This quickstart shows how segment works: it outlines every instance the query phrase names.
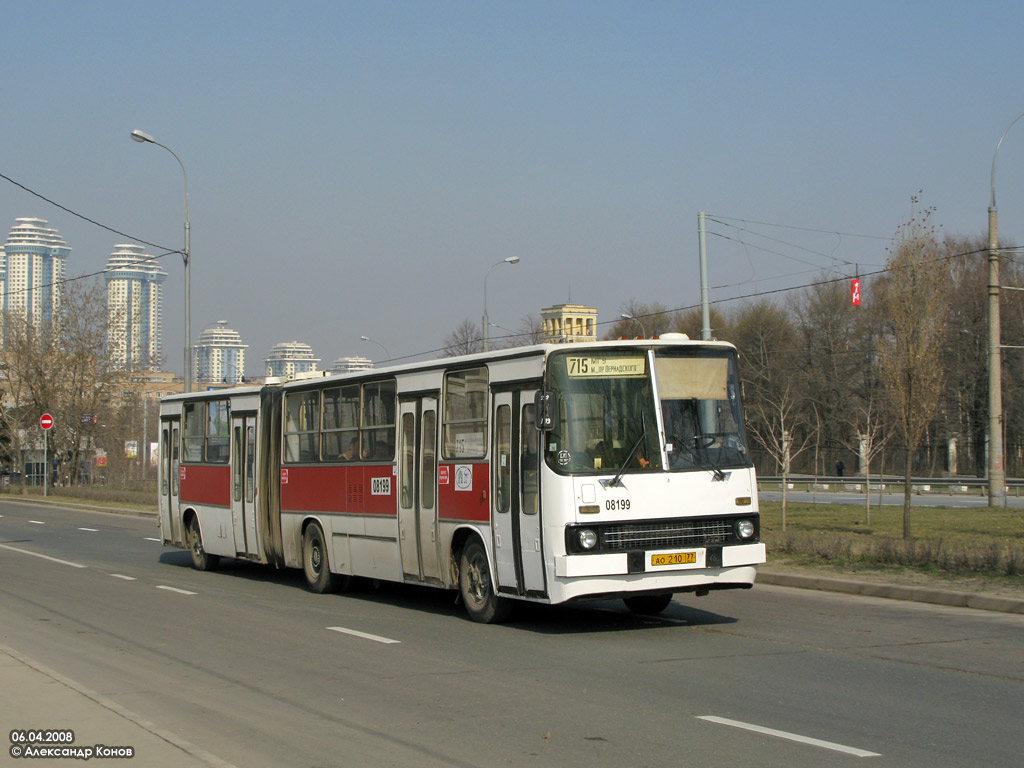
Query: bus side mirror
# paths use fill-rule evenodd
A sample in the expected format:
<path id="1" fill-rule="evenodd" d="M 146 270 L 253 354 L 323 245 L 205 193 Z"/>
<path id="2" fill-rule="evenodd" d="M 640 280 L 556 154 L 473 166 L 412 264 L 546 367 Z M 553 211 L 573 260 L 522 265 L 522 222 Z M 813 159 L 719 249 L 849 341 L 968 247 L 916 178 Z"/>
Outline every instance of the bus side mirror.
<path id="1" fill-rule="evenodd" d="M 537 429 L 541 431 L 548 431 L 554 428 L 557 411 L 557 399 L 554 392 L 546 390 L 537 391 L 535 398 L 536 422 Z"/>

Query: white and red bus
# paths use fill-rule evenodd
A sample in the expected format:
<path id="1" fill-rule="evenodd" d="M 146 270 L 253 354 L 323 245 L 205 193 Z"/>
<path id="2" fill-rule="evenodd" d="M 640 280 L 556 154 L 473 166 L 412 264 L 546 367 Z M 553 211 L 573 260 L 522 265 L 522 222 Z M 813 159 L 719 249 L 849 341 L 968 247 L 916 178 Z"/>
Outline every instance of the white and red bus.
<path id="1" fill-rule="evenodd" d="M 206 571 L 224 556 L 304 571 L 307 587 L 319 593 L 342 587 L 358 577 L 458 589 L 471 619 L 487 622 L 502 620 L 515 600 L 557 603 L 593 598 L 622 598 L 635 612 L 659 613 L 675 593 L 751 587 L 766 553 L 760 534 L 755 474 L 746 445 L 734 346 L 672 334 L 656 339 L 532 346 L 352 373 L 168 397 L 161 404 L 159 518 L 164 544 L 190 549 L 195 567 Z"/>

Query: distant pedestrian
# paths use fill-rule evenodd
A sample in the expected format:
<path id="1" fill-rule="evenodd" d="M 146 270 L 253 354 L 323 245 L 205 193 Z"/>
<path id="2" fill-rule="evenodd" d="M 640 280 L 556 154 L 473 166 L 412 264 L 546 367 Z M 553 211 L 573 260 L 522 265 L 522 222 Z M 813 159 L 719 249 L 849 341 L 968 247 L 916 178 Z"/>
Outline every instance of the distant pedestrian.
<path id="1" fill-rule="evenodd" d="M 836 461 L 835 468 L 836 476 L 840 478 L 843 477 L 844 473 L 845 466 L 841 459 Z"/>

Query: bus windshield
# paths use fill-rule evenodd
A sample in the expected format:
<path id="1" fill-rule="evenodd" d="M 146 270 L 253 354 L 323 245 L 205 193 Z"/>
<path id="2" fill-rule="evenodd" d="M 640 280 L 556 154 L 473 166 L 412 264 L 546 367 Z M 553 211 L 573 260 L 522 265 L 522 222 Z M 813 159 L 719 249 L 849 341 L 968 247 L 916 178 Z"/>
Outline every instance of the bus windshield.
<path id="1" fill-rule="evenodd" d="M 655 351 L 653 377 L 647 351 L 637 349 L 558 353 L 549 359 L 548 384 L 558 403 L 557 418 L 545 441 L 547 463 L 559 472 L 628 473 L 664 470 L 664 456 L 669 470 L 714 470 L 751 464 L 745 444 L 734 357 L 729 350 L 671 347 Z"/>
<path id="2" fill-rule="evenodd" d="M 547 462 L 557 470 L 568 472 L 654 471 L 663 468 L 648 358 L 645 350 L 618 350 L 605 350 L 551 355 L 547 379 L 558 404 L 558 417 L 553 429 L 547 434 L 546 451 Z"/>
<path id="3" fill-rule="evenodd" d="M 678 348 L 656 350 L 655 362 L 665 447 L 670 470 L 701 469 L 718 470 L 722 468 L 747 466 L 751 463 L 746 446 L 734 355 L 727 351 Z"/>

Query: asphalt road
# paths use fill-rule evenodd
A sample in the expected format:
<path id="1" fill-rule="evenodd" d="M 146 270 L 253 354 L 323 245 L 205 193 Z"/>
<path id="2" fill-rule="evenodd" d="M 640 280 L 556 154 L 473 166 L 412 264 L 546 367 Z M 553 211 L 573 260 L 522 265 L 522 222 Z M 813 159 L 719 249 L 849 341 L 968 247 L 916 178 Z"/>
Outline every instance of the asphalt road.
<path id="1" fill-rule="evenodd" d="M 531 766 L 814 766 L 852 764 L 862 759 L 879 766 L 1004 766 L 1021 764 L 1020 742 L 1024 732 L 1024 616 L 765 586 L 750 591 L 678 598 L 661 618 L 641 618 L 612 602 L 573 607 L 530 606 L 505 626 L 483 626 L 468 621 L 450 593 L 394 585 L 341 596 L 306 593 L 297 574 L 231 563 L 215 574 L 193 571 L 187 553 L 160 547 L 154 520 L 0 501 L 0 641 L 236 766 Z M 73 723 L 39 723 L 39 728 L 77 726 Z"/>

